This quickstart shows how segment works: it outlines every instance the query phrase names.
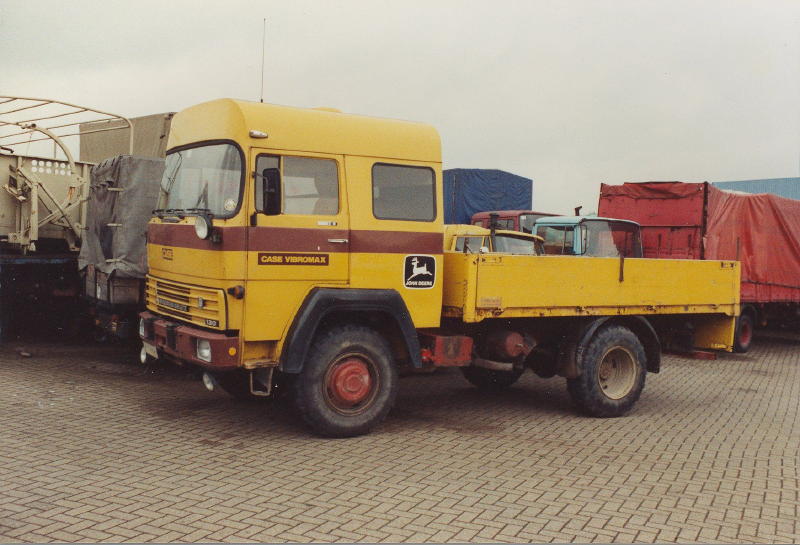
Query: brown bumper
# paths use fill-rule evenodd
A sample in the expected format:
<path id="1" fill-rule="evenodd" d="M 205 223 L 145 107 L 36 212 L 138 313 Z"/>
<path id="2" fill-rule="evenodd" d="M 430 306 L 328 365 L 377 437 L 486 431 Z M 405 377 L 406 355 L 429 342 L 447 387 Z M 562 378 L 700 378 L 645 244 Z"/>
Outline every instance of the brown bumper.
<path id="1" fill-rule="evenodd" d="M 231 337 L 221 333 L 211 332 L 191 326 L 185 325 L 158 317 L 150 312 L 146 311 L 139 314 L 144 323 L 145 335 L 141 337 L 142 341 L 156 347 L 160 356 L 165 356 L 169 358 L 201 366 L 208 369 L 227 370 L 237 367 L 239 363 L 239 336 Z M 197 343 L 200 339 L 209 341 L 211 352 L 211 362 L 202 360 L 197 357 Z"/>

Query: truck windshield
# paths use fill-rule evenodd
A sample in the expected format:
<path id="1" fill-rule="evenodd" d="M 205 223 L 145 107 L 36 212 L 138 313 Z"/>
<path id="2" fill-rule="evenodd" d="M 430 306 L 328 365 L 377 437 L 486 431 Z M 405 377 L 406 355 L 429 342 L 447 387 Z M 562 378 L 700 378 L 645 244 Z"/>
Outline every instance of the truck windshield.
<path id="1" fill-rule="evenodd" d="M 242 159 L 239 150 L 232 144 L 223 143 L 203 146 L 172 152 L 167 155 L 165 170 L 161 184 L 161 193 L 159 201 L 159 208 L 180 210 L 197 209 L 207 209 L 216 217 L 230 217 L 235 213 L 239 205 L 242 176 Z"/>
<path id="2" fill-rule="evenodd" d="M 642 257 L 642 250 L 639 226 L 624 222 L 610 221 L 587 221 L 581 224 L 582 247 L 584 255 L 596 257 Z"/>

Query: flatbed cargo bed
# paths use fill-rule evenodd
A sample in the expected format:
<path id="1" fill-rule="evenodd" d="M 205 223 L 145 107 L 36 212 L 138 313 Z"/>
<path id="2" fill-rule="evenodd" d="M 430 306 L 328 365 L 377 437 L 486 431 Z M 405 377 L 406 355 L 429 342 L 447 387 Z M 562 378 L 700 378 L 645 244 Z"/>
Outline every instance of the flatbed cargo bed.
<path id="1" fill-rule="evenodd" d="M 442 316 L 460 319 L 468 323 L 479 322 L 488 318 L 532 318 L 589 316 L 716 315 L 714 322 L 729 322 L 732 334 L 733 322 L 739 311 L 739 263 L 734 261 L 705 261 L 599 258 L 559 256 L 533 256 L 444 252 L 445 279 Z M 730 342 L 722 343 L 717 340 L 704 347 L 731 350 Z"/>

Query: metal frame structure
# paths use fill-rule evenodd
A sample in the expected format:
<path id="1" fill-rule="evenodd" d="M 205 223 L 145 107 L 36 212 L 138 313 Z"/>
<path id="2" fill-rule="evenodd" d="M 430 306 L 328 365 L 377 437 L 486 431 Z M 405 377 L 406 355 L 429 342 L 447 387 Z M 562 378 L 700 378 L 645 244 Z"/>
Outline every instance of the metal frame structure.
<path id="1" fill-rule="evenodd" d="M 88 170 L 77 166 L 72 153 L 63 139 L 68 137 L 115 130 L 129 130 L 129 154 L 133 149 L 133 125 L 128 118 L 100 110 L 55 100 L 12 96 L 0 96 L 0 153 L 16 156 L 16 165 L 10 165 L 9 181 L 1 187 L 18 202 L 17 231 L 7 233 L 7 242 L 19 246 L 25 251 L 33 251 L 39 236 L 39 229 L 48 224 L 60 226 L 66 230 L 66 238 L 72 250 L 77 250 L 82 226 L 69 216 L 74 208 L 85 204 L 88 194 Z M 57 160 L 57 149 L 61 150 L 68 164 L 64 174 L 68 179 L 68 190 L 65 198 L 61 201 L 50 191 L 40 175 L 43 171 L 35 166 L 38 157 L 14 154 L 12 146 L 44 141 L 53 141 L 53 158 Z M 40 214 L 40 204 L 45 214 Z"/>

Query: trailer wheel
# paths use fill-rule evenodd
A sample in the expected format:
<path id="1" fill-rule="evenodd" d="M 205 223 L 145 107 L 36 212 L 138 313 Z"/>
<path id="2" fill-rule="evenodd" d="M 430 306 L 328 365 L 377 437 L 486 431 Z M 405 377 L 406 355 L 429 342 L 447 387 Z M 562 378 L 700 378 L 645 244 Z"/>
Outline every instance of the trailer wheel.
<path id="1" fill-rule="evenodd" d="M 367 433 L 384 419 L 394 404 L 397 390 L 398 375 L 388 343 L 375 330 L 358 326 L 345 326 L 330 329 L 314 340 L 302 370 L 294 383 L 294 402 L 302 418 L 313 431 L 323 436 L 336 437 L 349 437 Z"/>
<path id="2" fill-rule="evenodd" d="M 467 366 L 460 368 L 463 375 L 470 383 L 479 389 L 489 392 L 494 392 L 503 390 L 514 384 L 523 374 L 523 370 L 503 371 L 482 368 L 480 367 Z"/>
<path id="3" fill-rule="evenodd" d="M 618 417 L 628 412 L 639 398 L 644 386 L 646 370 L 644 365 L 646 360 L 644 348 L 635 334 L 624 326 L 610 326 L 600 330 L 590 342 L 584 354 L 582 372 L 578 378 L 568 380 L 568 391 L 573 401 L 583 413 L 599 417 Z"/>
<path id="4" fill-rule="evenodd" d="M 752 315 L 749 313 L 743 313 L 737 318 L 734 342 L 734 351 L 738 353 L 746 353 L 750 348 L 753 340 L 754 322 Z"/>

